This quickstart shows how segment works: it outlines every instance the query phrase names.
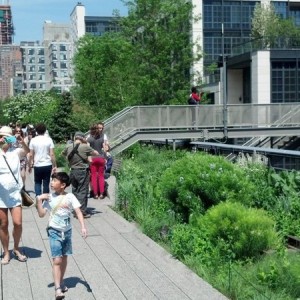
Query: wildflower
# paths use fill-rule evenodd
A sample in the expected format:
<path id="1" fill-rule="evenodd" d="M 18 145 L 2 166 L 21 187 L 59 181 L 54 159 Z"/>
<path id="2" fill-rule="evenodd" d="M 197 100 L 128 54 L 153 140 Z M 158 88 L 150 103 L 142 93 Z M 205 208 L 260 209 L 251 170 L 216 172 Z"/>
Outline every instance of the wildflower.
<path id="1" fill-rule="evenodd" d="M 210 164 L 210 169 L 215 169 L 216 165 L 214 164 Z"/>

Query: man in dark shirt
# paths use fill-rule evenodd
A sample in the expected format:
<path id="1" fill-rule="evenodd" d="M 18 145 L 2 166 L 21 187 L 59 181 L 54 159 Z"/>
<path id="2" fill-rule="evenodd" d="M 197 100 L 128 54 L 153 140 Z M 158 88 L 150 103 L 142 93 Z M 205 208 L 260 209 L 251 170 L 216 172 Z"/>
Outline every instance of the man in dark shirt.
<path id="1" fill-rule="evenodd" d="M 86 142 L 84 133 L 80 132 L 76 132 L 74 138 L 74 143 L 68 144 L 62 153 L 67 159 L 69 163 L 70 169 L 70 179 L 72 187 L 72 192 L 76 197 L 79 201 L 81 205 L 81 210 L 85 219 L 90 217 L 90 215 L 87 211 L 87 206 L 89 190 L 89 180 L 90 182 L 89 173 L 89 164 L 88 157 L 91 156 L 99 155 L 99 153 L 88 145 Z"/>

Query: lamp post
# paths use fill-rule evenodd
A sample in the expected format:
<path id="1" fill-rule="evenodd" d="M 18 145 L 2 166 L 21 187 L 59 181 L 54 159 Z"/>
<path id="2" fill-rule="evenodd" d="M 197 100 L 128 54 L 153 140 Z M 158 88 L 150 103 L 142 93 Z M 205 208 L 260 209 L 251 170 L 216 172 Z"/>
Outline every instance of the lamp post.
<path id="1" fill-rule="evenodd" d="M 224 23 L 222 23 L 222 63 L 223 65 L 222 70 L 222 74 L 223 92 L 222 90 L 223 96 L 223 130 L 224 138 L 227 139 L 228 135 L 228 131 L 227 124 L 228 126 L 228 121 L 227 116 L 228 118 L 227 103 L 227 63 L 225 55 L 225 48 L 224 29 Z"/>

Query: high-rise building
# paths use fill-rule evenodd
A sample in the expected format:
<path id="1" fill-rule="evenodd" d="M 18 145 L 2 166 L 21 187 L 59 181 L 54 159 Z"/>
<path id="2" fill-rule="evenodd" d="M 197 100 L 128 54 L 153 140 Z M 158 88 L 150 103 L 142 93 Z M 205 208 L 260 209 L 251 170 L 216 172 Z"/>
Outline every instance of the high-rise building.
<path id="1" fill-rule="evenodd" d="M 14 30 L 12 18 L 12 14 L 10 5 L 0 5 L 0 99 L 4 99 L 13 95 L 16 89 L 16 85 L 14 85 L 14 80 L 20 72 L 21 70 L 21 58 L 20 47 L 12 45 L 13 40 Z"/>
<path id="2" fill-rule="evenodd" d="M 43 31 L 43 44 L 45 48 L 45 71 L 46 81 L 50 84 L 46 86 L 46 90 L 54 89 L 60 92 L 64 91 L 69 90 L 72 85 L 72 67 L 73 45 L 71 37 L 70 24 L 63 24 L 53 23 L 49 21 L 45 21 Z"/>
<path id="3" fill-rule="evenodd" d="M 28 41 L 29 42 L 23 41 L 20 44 L 21 53 L 22 53 L 23 77 L 22 89 L 23 93 L 26 93 L 35 90 L 46 90 L 47 83 L 45 73 L 45 50 L 44 46 L 39 43 L 39 41 L 34 42 Z"/>
<path id="4" fill-rule="evenodd" d="M 21 61 L 21 54 L 19 46 L 9 45 L 1 45 L 0 48 L 0 99 L 5 99 L 5 98 L 13 96 L 14 88 L 14 84 L 13 86 L 14 79 L 17 75 L 22 70 Z"/>
<path id="5" fill-rule="evenodd" d="M 112 17 L 91 17 L 85 16 L 85 6 L 78 2 L 71 14 L 71 24 L 61 24 L 48 21 L 44 21 L 43 32 L 43 40 L 41 45 L 39 41 L 35 42 L 21 42 L 22 59 L 23 67 L 23 93 L 36 90 L 47 90 L 54 89 L 60 92 L 69 90 L 74 83 L 72 79 L 73 70 L 72 65 L 72 60 L 76 43 L 80 37 L 87 33 L 97 36 L 101 36 L 106 32 L 119 30 Z"/>
<path id="6" fill-rule="evenodd" d="M 220 58 L 234 56 L 238 48 L 251 40 L 251 31 L 253 12 L 257 3 L 272 4 L 277 14 L 284 18 L 292 17 L 296 25 L 300 25 L 300 0 L 283 0 L 279 1 L 263 0 L 262 1 L 244 0 L 192 0 L 194 7 L 193 14 L 201 17 L 200 20 L 193 23 L 193 41 L 198 43 L 201 47 L 203 52 L 203 59 L 193 67 L 202 74 L 207 91 L 211 92 L 216 100 L 215 103 L 221 103 L 223 98 L 224 87 L 222 87 L 222 79 L 218 71 L 209 76 L 208 67 L 213 63 L 218 63 Z M 270 85 L 265 84 L 269 89 L 265 93 L 264 100 L 267 93 L 274 95 L 274 91 L 270 90 L 271 84 L 274 88 L 276 84 L 272 77 L 284 72 L 290 77 L 298 72 L 296 67 L 291 69 L 291 65 L 298 66 L 294 58 L 292 64 L 288 62 L 288 58 L 285 59 L 286 63 L 281 64 L 282 68 L 278 70 L 280 64 L 271 61 L 270 54 L 263 60 L 261 58 L 257 67 L 264 65 L 264 71 L 259 73 L 259 69 L 254 69 L 254 64 L 251 65 L 250 61 L 254 62 L 252 58 L 237 65 L 231 71 L 227 70 L 227 79 L 236 78 L 227 84 L 228 93 L 237 92 L 237 86 L 233 83 L 241 82 L 239 93 L 235 97 L 234 103 L 252 103 L 254 95 L 256 103 L 262 101 L 255 90 L 254 84 L 263 84 L 252 80 L 254 72 L 258 72 L 259 75 L 268 71 L 271 77 L 263 79 Z M 279 61 L 283 62 L 283 56 L 281 53 Z M 284 81 L 279 89 L 284 89 Z M 251 52 L 251 48 L 249 48 L 247 52 Z M 298 80 L 296 77 L 290 80 Z M 276 98 L 270 96 L 267 99 Z M 285 71 L 288 66 L 289 72 Z M 230 102 L 233 99 L 229 97 Z"/>
<path id="7" fill-rule="evenodd" d="M 10 5 L 0 5 L 0 45 L 3 45 L 12 44 L 13 40 L 14 30 L 12 18 L 12 14 Z"/>

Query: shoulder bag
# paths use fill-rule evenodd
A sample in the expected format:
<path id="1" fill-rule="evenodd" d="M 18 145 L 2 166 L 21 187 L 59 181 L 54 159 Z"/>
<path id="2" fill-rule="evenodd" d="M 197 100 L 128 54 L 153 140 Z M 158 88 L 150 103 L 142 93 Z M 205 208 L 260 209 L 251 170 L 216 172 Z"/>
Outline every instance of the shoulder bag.
<path id="1" fill-rule="evenodd" d="M 22 207 L 31 207 L 35 202 L 34 200 L 28 192 L 23 188 L 22 188 L 20 192 L 22 200 Z M 9 165 L 5 156 L 3 154 L 3 157 L 10 171 L 14 178 L 17 183 L 18 185 L 19 183 L 17 179 L 11 169 Z"/>

